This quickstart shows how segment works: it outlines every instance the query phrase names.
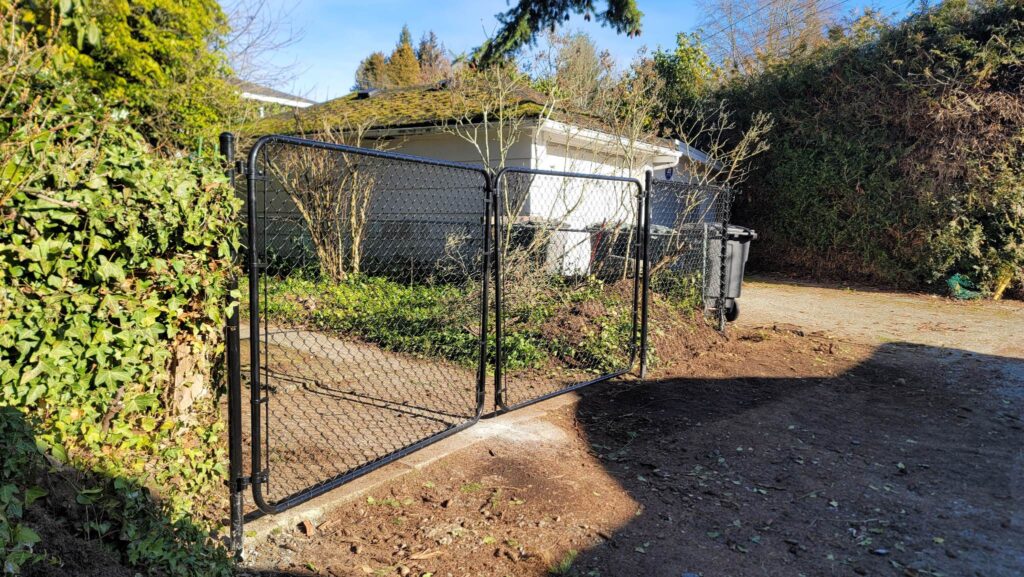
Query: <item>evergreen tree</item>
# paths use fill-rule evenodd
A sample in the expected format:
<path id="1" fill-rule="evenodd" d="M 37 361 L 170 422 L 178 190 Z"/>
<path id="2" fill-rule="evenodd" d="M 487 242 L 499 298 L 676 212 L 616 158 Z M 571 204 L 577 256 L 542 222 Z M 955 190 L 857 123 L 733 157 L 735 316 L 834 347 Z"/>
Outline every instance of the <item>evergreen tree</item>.
<path id="1" fill-rule="evenodd" d="M 403 27 L 398 44 L 389 58 L 385 68 L 388 87 L 405 87 L 417 85 L 420 81 L 420 65 L 411 43 L 411 36 L 407 27 Z"/>
<path id="2" fill-rule="evenodd" d="M 386 57 L 383 52 L 377 52 L 373 53 L 359 63 L 356 73 L 354 90 L 364 90 L 379 89 L 387 87 L 387 81 L 386 74 L 387 62 Z"/>
<path id="3" fill-rule="evenodd" d="M 412 37 L 407 25 L 403 25 L 403 26 L 398 43 L 398 47 L 404 44 L 412 45 Z"/>
<path id="4" fill-rule="evenodd" d="M 612 27 L 618 33 L 632 37 L 640 34 L 642 13 L 637 6 L 636 0 L 606 0 L 605 11 L 596 12 L 593 0 L 518 0 L 513 8 L 497 16 L 501 26 L 493 38 L 477 49 L 472 59 L 479 65 L 485 67 L 503 61 L 534 41 L 537 33 L 546 29 L 553 31 L 559 25 L 567 21 L 572 14 L 582 14 L 585 20 L 595 19 L 604 26 Z"/>
<path id="5" fill-rule="evenodd" d="M 435 33 L 431 30 L 421 38 L 416 54 L 420 66 L 422 83 L 434 83 L 442 80 L 450 74 L 451 68 L 451 62 L 447 55 L 445 48 L 439 41 Z"/>

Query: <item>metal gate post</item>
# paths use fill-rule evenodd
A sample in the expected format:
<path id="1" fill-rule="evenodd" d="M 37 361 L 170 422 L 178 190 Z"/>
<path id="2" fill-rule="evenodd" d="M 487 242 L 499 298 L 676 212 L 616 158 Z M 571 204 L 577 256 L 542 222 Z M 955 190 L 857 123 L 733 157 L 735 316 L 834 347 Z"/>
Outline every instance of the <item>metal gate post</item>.
<path id="1" fill-rule="evenodd" d="M 642 204 L 643 214 L 643 239 L 641 248 L 642 252 L 643 270 L 641 297 L 640 360 L 640 379 L 645 378 L 646 374 L 648 354 L 648 337 L 650 278 L 650 248 L 651 192 L 653 185 L 653 171 L 647 171 L 645 175 L 645 181 Z"/>
<path id="2" fill-rule="evenodd" d="M 506 191 L 502 183 L 503 170 L 496 173 L 489 172 L 493 190 L 492 196 L 493 204 L 494 241 L 493 245 L 494 257 L 495 313 L 494 381 L 495 385 L 494 395 L 495 413 L 505 409 L 503 366 L 503 279 L 503 266 L 502 225 L 502 214 L 507 201 L 505 197 Z"/>
<path id="3" fill-rule="evenodd" d="M 228 482 L 230 497 L 230 547 L 237 558 L 241 555 L 243 543 L 243 495 L 244 487 L 241 481 L 243 477 L 242 422 L 241 379 L 239 320 L 238 278 L 235 270 L 237 255 L 233 249 L 231 258 L 232 266 L 228 279 L 228 305 L 229 313 L 224 334 L 226 351 L 228 408 L 229 477 Z M 234 191 L 235 181 L 234 159 L 235 155 L 235 135 L 225 132 L 220 135 L 220 153 L 227 163 L 227 173 L 232 191 Z"/>
<path id="4" fill-rule="evenodd" d="M 492 256 L 491 229 L 493 207 L 496 203 L 494 196 L 495 188 L 493 182 L 493 174 L 490 170 L 485 174 L 485 195 L 483 225 L 483 252 L 481 278 L 482 285 L 481 306 L 481 325 L 479 342 L 480 352 L 478 371 L 477 394 L 477 411 L 476 418 L 479 419 L 482 415 L 485 404 L 487 368 L 488 362 L 488 332 L 490 269 Z"/>
<path id="5" fill-rule="evenodd" d="M 726 189 L 721 192 L 726 195 L 721 223 L 720 242 L 720 248 L 719 293 L 717 301 L 718 323 L 718 330 L 724 333 L 726 326 L 726 312 L 725 307 L 727 300 L 727 282 L 726 275 L 727 267 L 728 233 L 729 211 L 731 207 L 732 197 L 731 190 Z"/>

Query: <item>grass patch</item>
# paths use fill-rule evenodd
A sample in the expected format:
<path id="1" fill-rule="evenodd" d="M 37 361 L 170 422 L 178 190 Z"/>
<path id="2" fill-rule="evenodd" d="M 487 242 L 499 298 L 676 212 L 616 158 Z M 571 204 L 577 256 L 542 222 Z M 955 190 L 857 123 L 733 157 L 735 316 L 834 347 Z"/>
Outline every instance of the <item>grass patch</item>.
<path id="1" fill-rule="evenodd" d="M 271 322 L 289 326 L 300 326 L 357 337 L 387 350 L 423 357 L 443 358 L 466 367 L 475 367 L 479 357 L 479 285 L 405 284 L 387 278 L 360 276 L 341 282 L 314 280 L 298 275 L 281 278 L 267 278 L 262 291 L 264 313 Z M 623 368 L 628 359 L 632 327 L 632 313 L 629 301 L 596 279 L 572 281 L 557 276 L 549 278 L 529 299 L 510 299 L 505 309 L 504 366 L 507 371 L 546 367 L 555 362 L 575 368 L 601 373 Z M 492 330 L 487 336 L 488 363 L 493 367 L 496 347 L 495 337 Z M 495 321 L 492 313 L 488 326 L 493 327 Z"/>
<path id="2" fill-rule="evenodd" d="M 574 550 L 569 550 L 560 561 L 549 567 L 548 572 L 551 575 L 562 576 L 569 575 L 573 568 L 573 566 L 578 555 L 578 551 Z"/>

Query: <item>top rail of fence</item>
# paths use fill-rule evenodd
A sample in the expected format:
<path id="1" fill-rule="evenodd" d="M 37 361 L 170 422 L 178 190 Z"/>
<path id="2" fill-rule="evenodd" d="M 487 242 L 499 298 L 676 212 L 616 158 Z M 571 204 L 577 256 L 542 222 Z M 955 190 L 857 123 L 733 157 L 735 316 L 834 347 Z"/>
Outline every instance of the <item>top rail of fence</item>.
<path id="1" fill-rule="evenodd" d="M 304 138 L 280 134 L 263 135 L 255 142 L 248 154 L 248 163 L 250 167 L 255 166 L 260 150 L 268 144 L 274 143 L 287 144 L 317 149 L 348 153 L 369 157 L 414 162 L 419 164 L 472 171 L 480 173 L 490 179 L 490 172 L 482 166 L 473 164 L 456 162 L 389 151 L 363 148 L 350 145 L 331 143 Z"/>
<path id="2" fill-rule="evenodd" d="M 495 181 L 505 174 L 509 173 L 570 178 L 577 178 L 591 180 L 598 180 L 631 183 L 637 185 L 642 192 L 644 189 L 643 183 L 639 178 L 612 175 L 608 175 L 550 170 L 537 169 L 525 167 L 504 167 L 495 174 Z"/>

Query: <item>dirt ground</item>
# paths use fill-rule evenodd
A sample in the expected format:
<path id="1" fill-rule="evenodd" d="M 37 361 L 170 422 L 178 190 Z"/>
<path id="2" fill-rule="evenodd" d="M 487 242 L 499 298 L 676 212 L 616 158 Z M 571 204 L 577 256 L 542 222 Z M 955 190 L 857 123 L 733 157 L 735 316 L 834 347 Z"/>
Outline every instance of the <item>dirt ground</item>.
<path id="1" fill-rule="evenodd" d="M 619 381 L 590 386 L 571 406 L 446 458 L 333 512 L 320 526 L 275 533 L 248 556 L 249 575 L 406 575 L 435 577 L 473 575 L 683 576 L 782 575 L 1017 576 L 1024 572 L 1024 354 L 1018 335 L 1024 311 L 1020 303 L 955 303 L 931 297 L 792 285 L 771 281 L 745 285 L 740 320 L 726 339 L 691 339 L 673 351 L 671 341 L 655 342 L 666 361 L 645 382 Z"/>

